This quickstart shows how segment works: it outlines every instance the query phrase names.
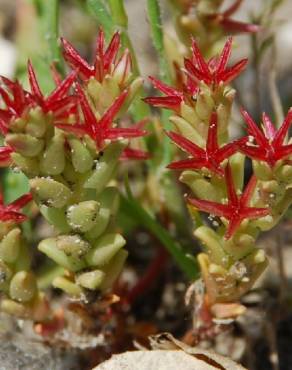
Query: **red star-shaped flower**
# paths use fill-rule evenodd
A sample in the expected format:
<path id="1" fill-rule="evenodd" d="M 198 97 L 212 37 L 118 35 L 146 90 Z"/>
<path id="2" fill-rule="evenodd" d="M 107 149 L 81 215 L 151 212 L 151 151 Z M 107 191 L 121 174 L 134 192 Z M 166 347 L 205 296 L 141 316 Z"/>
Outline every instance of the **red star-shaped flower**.
<path id="1" fill-rule="evenodd" d="M 75 112 L 75 109 L 77 101 L 76 97 L 72 95 L 67 96 L 68 92 L 76 78 L 76 72 L 71 72 L 63 81 L 59 81 L 56 88 L 49 96 L 45 97 L 41 91 L 31 62 L 29 60 L 28 65 L 28 71 L 29 81 L 31 89 L 30 97 L 34 104 L 41 107 L 43 112 L 46 113 L 52 112 L 54 114 L 54 118 L 59 121 L 68 117 L 71 113 Z"/>
<path id="2" fill-rule="evenodd" d="M 256 177 L 252 176 L 242 195 L 238 196 L 235 189 L 232 177 L 231 169 L 229 162 L 225 169 L 226 183 L 228 199 L 228 204 L 223 204 L 211 201 L 196 199 L 192 198 L 188 198 L 188 202 L 200 210 L 227 219 L 229 222 L 225 235 L 225 239 L 229 239 L 236 231 L 244 219 L 256 219 L 265 216 L 269 214 L 269 209 L 263 208 L 249 207 L 248 205 L 253 194 L 257 181 Z"/>
<path id="3" fill-rule="evenodd" d="M 79 97 L 80 103 L 84 118 L 84 123 L 71 125 L 69 124 L 57 124 L 56 126 L 62 129 L 82 136 L 87 134 L 97 145 L 98 149 L 102 149 L 106 140 L 113 141 L 123 138 L 129 138 L 140 137 L 146 135 L 146 131 L 141 128 L 144 122 L 140 122 L 130 128 L 113 128 L 112 125 L 114 119 L 120 110 L 126 99 L 128 94 L 128 90 L 126 90 L 118 97 L 116 99 L 99 120 L 96 117 L 90 106 L 84 93 L 81 87 L 77 84 L 77 90 Z"/>
<path id="4" fill-rule="evenodd" d="M 207 168 L 212 172 L 220 176 L 224 176 L 224 171 L 221 166 L 221 163 L 235 153 L 238 149 L 239 144 L 248 139 L 246 138 L 237 140 L 231 143 L 226 144 L 220 148 L 218 144 L 217 129 L 217 115 L 214 111 L 211 116 L 210 121 L 207 140 L 205 150 L 186 138 L 174 132 L 165 132 L 177 145 L 190 154 L 193 158 L 190 158 L 171 163 L 167 168 L 176 169 L 196 169 L 194 170 L 202 169 L 203 167 Z"/>
<path id="5" fill-rule="evenodd" d="M 275 165 L 277 161 L 283 159 L 292 154 L 292 144 L 286 145 L 284 143 L 285 138 L 292 121 L 292 109 L 290 109 L 285 119 L 280 128 L 276 130 L 269 117 L 264 112 L 262 117 L 264 130 L 261 130 L 245 110 L 241 110 L 243 116 L 247 124 L 247 130 L 250 137 L 256 141 L 256 145 L 247 141 L 239 146 L 241 151 L 250 158 L 266 162 L 271 168 Z"/>
<path id="6" fill-rule="evenodd" d="M 21 208 L 22 208 L 28 203 L 32 200 L 32 195 L 29 193 L 25 194 L 11 203 L 7 205 L 4 205 L 3 200 L 3 196 L 1 192 L 0 193 L 0 222 L 9 222 L 20 223 L 26 220 L 27 218 L 25 215 L 20 212 Z"/>
<path id="7" fill-rule="evenodd" d="M 153 77 L 149 77 L 154 87 L 163 93 L 166 96 L 158 97 L 148 97 L 144 99 L 145 102 L 154 106 L 170 109 L 178 112 L 183 101 L 187 102 L 191 104 L 196 100 L 196 96 L 200 90 L 198 82 L 203 81 L 208 85 L 214 88 L 221 83 L 227 84 L 240 74 L 247 64 L 247 59 L 243 59 L 231 67 L 227 68 L 227 64 L 231 53 L 232 40 L 231 36 L 227 41 L 219 58 L 211 58 L 207 63 L 204 59 L 195 40 L 192 41 L 192 48 L 193 54 L 191 59 L 186 58 L 184 63 L 185 65 L 185 70 L 179 72 L 176 67 L 177 82 L 178 88 L 174 88 L 164 83 Z"/>
<path id="8" fill-rule="evenodd" d="M 240 6 L 242 2 L 242 0 L 235 0 L 233 4 L 227 9 L 223 12 L 222 13 L 218 13 L 207 16 L 208 19 L 215 22 L 220 26 L 224 29 L 223 30 L 229 34 L 232 33 L 254 33 L 259 31 L 260 30 L 260 26 L 253 24 L 251 24 L 234 20 L 230 18 L 238 9 Z"/>
<path id="9" fill-rule="evenodd" d="M 121 43 L 119 32 L 116 32 L 113 36 L 107 48 L 105 50 L 105 45 L 104 32 L 100 29 L 96 44 L 96 50 L 94 64 L 92 65 L 88 64 L 87 61 L 82 58 L 78 52 L 68 41 L 63 38 L 61 40 L 64 50 L 63 54 L 65 59 L 72 69 L 77 71 L 81 79 L 87 81 L 92 77 L 96 78 L 100 82 L 102 82 L 105 76 L 112 73 L 117 69 L 122 69 L 123 78 L 120 80 L 122 85 L 131 68 L 131 58 L 128 50 L 124 51 L 120 58 L 117 57 Z"/>
<path id="10" fill-rule="evenodd" d="M 20 118 L 28 110 L 32 103 L 32 100 L 28 92 L 24 90 L 20 84 L 17 80 L 14 82 L 3 76 L 1 78 L 4 88 L 0 86 L 0 94 L 5 104 L 5 109 L 0 109 L 0 130 L 3 135 L 7 134 L 9 127 L 10 120 Z"/>
<path id="11" fill-rule="evenodd" d="M 247 59 L 243 59 L 241 60 L 231 67 L 227 67 L 227 64 L 230 57 L 232 44 L 232 37 L 229 37 L 225 44 L 220 56 L 217 58 L 212 58 L 207 62 L 205 61 L 195 40 L 192 40 L 192 59 L 186 58 L 185 61 L 185 68 L 188 75 L 196 81 L 203 81 L 209 86 L 215 88 L 221 83 L 227 84 L 237 77 L 245 67 L 247 63 Z"/>

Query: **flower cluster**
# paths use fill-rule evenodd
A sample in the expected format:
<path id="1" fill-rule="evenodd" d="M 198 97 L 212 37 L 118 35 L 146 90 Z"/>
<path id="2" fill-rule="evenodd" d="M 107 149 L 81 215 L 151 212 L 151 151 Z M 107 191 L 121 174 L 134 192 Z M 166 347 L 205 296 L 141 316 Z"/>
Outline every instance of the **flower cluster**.
<path id="1" fill-rule="evenodd" d="M 122 125 L 118 126 L 141 84 L 141 78 L 134 78 L 131 68 L 131 57 L 127 50 L 121 53 L 120 34 L 116 32 L 106 49 L 104 35 L 101 30 L 97 39 L 97 46 L 94 65 L 90 66 L 77 52 L 69 42 L 63 39 L 64 58 L 73 70 L 63 81 L 53 68 L 53 77 L 57 87 L 47 97 L 42 93 L 32 64 L 28 61 L 28 76 L 30 88 L 27 92 L 19 82 L 2 77 L 0 92 L 2 98 L 0 114 L 0 128 L 5 140 L 5 146 L 0 148 L 0 162 L 2 166 L 8 165 L 15 166 L 29 178 L 31 195 L 26 195 L 5 207 L 0 199 L 0 225 L 21 223 L 26 218 L 18 210 L 33 198 L 39 207 L 41 214 L 57 229 L 57 236 L 43 240 L 38 244 L 38 249 L 62 267 L 64 272 L 54 279 L 53 286 L 60 289 L 77 298 L 87 301 L 91 291 L 105 292 L 109 289 L 120 272 L 127 255 L 124 249 L 125 239 L 114 229 L 114 217 L 117 211 L 119 196 L 117 187 L 108 185 L 115 175 L 120 159 L 146 159 L 148 154 L 143 151 L 129 147 L 129 140 L 147 135 L 144 129 L 145 120 L 129 127 Z M 20 245 L 20 231 L 17 227 L 10 230 L 0 243 L 0 257 L 1 277 L 5 271 L 5 282 L 0 281 L 0 287 L 8 297 L 1 303 L 2 310 L 24 317 L 30 316 L 38 320 L 43 320 L 44 314 L 48 315 L 44 296 L 38 291 L 36 281 L 29 264 L 22 266 L 14 257 L 20 253 L 28 253 L 26 246 Z M 11 252 L 15 252 L 12 262 Z"/>
<path id="2" fill-rule="evenodd" d="M 268 116 L 263 113 L 263 129 L 261 130 L 245 110 L 241 111 L 247 126 L 247 135 L 237 140 L 228 141 L 228 123 L 234 95 L 234 91 L 227 84 L 241 73 L 247 62 L 245 58 L 229 68 L 228 62 L 231 52 L 232 39 L 229 37 L 219 57 L 213 57 L 206 63 L 196 43 L 193 39 L 191 58 L 185 60 L 185 67 L 182 72 L 185 77 L 184 88 L 177 89 L 167 85 L 152 77 L 150 79 L 155 87 L 167 96 L 145 98 L 146 102 L 155 106 L 173 110 L 174 115 L 169 118 L 174 125 L 174 130 L 165 132 L 171 141 L 188 154 L 188 157 L 168 164 L 168 169 L 183 170 L 179 179 L 190 187 L 195 196 L 188 196 L 187 201 L 192 212 L 202 211 L 209 214 L 208 224 L 197 228 L 194 233 L 202 242 L 206 251 L 198 256 L 207 292 L 208 301 L 211 306 L 219 302 L 232 302 L 237 299 L 252 286 L 254 282 L 267 265 L 267 260 L 263 251 L 255 247 L 256 238 L 260 230 L 267 230 L 274 226 L 292 201 L 290 188 L 292 169 L 290 157 L 292 153 L 292 145 L 287 142 L 287 134 L 292 121 L 291 109 L 280 128 L 276 130 Z M 245 156 L 252 159 L 254 172 L 243 190 Z"/>

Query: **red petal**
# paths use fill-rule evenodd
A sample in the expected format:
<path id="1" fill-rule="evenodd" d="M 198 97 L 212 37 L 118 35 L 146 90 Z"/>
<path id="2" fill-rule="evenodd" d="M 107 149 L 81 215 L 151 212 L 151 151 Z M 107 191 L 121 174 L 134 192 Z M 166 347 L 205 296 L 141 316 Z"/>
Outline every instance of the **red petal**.
<path id="1" fill-rule="evenodd" d="M 276 131 L 274 126 L 272 122 L 271 121 L 270 117 L 264 112 L 262 115 L 262 118 L 265 130 L 265 136 L 270 140 L 272 140 L 274 138 Z"/>
<path id="2" fill-rule="evenodd" d="M 229 37 L 226 43 L 225 44 L 219 59 L 219 61 L 217 65 L 216 73 L 219 74 L 223 72 L 224 71 L 230 57 L 232 44 L 232 37 Z"/>
<path id="3" fill-rule="evenodd" d="M 164 97 L 148 97 L 143 99 L 144 102 L 150 105 L 157 107 L 169 109 L 174 110 L 178 110 L 183 99 L 181 97 L 175 96 L 168 96 Z"/>
<path id="4" fill-rule="evenodd" d="M 32 201 L 33 197 L 32 197 L 31 193 L 26 193 L 11 203 L 7 206 L 6 205 L 6 209 L 12 210 L 14 211 L 18 211 L 25 206 L 31 201 Z"/>
<path id="5" fill-rule="evenodd" d="M 260 31 L 261 27 L 258 25 L 245 23 L 227 18 L 223 18 L 220 22 L 221 25 L 227 33 L 255 33 Z"/>
<path id="6" fill-rule="evenodd" d="M 104 134 L 104 139 L 111 139 L 128 138 L 132 138 L 144 136 L 148 133 L 144 130 L 143 130 L 132 128 L 111 128 L 113 129 L 108 129 Z"/>
<path id="7" fill-rule="evenodd" d="M 171 131 L 169 132 L 165 132 L 168 137 L 173 141 L 181 148 L 194 156 L 198 156 L 205 157 L 205 151 L 197 145 L 191 141 L 181 135 Z"/>
<path id="8" fill-rule="evenodd" d="M 63 46 L 64 52 L 63 51 L 64 59 L 69 63 L 70 67 L 78 71 L 78 72 L 83 78 L 88 79 L 92 76 L 94 72 L 92 67 L 83 59 L 77 51 L 66 39 L 62 38 L 61 37 L 61 41 Z"/>
<path id="9" fill-rule="evenodd" d="M 121 108 L 125 101 L 128 95 L 128 90 L 124 90 L 115 100 L 109 108 L 108 108 L 99 121 L 99 124 L 102 130 L 105 130 L 109 128 L 113 121 L 115 117 Z"/>
<path id="10" fill-rule="evenodd" d="M 120 33 L 118 32 L 116 32 L 112 38 L 109 45 L 104 54 L 104 68 L 107 72 L 112 64 L 115 62 L 116 57 L 119 50 L 120 44 Z"/>
<path id="11" fill-rule="evenodd" d="M 98 123 L 98 122 L 91 108 L 84 92 L 79 84 L 78 85 L 77 83 L 76 88 L 80 101 L 80 103 L 84 117 L 85 125 L 89 135 L 92 135 L 96 130 Z"/>
<path id="12" fill-rule="evenodd" d="M 251 208 L 247 208 L 242 211 L 242 218 L 249 219 L 255 219 L 268 215 L 270 212 L 271 211 L 267 208 L 263 208 L 249 207 Z"/>
<path id="13" fill-rule="evenodd" d="M 212 113 L 209 124 L 208 134 L 206 146 L 207 152 L 212 153 L 214 153 L 218 148 L 217 128 L 217 114 L 214 112 L 212 112 Z"/>
<path id="14" fill-rule="evenodd" d="M 207 73 L 205 73 L 201 71 L 197 68 L 195 66 L 190 60 L 186 58 L 184 61 L 184 63 L 186 70 L 190 75 L 194 77 L 200 81 L 204 81 L 208 84 L 210 84 L 212 81 L 212 77 L 209 72 Z"/>
<path id="15" fill-rule="evenodd" d="M 214 202 L 205 200 L 201 200 L 193 198 L 187 198 L 188 202 L 200 210 L 208 213 L 216 215 L 216 216 L 229 218 L 231 213 L 230 209 L 229 209 L 228 205 L 224 205 L 219 203 Z"/>
<path id="16" fill-rule="evenodd" d="M 201 158 L 196 159 L 192 158 L 187 159 L 170 163 L 167 167 L 167 168 L 171 169 L 175 169 L 179 170 L 184 169 L 195 169 L 195 170 L 203 168 L 201 167 L 206 167 L 206 160 Z"/>
<path id="17" fill-rule="evenodd" d="M 219 76 L 217 76 L 217 81 L 222 81 L 226 83 L 226 84 L 230 82 L 239 75 L 246 66 L 248 59 L 244 59 L 240 61 L 233 66 L 227 69 Z"/>
<path id="18" fill-rule="evenodd" d="M 273 146 L 276 147 L 282 144 L 283 144 L 286 135 L 292 122 L 292 110 L 291 108 L 286 116 L 284 121 L 279 129 L 275 135 L 273 142 Z"/>
<path id="19" fill-rule="evenodd" d="M 248 130 L 249 134 L 253 136 L 259 145 L 266 149 L 267 146 L 267 140 L 260 129 L 259 128 L 248 113 L 248 112 L 242 109 L 241 108 L 241 113 L 243 116 L 248 126 Z"/>
<path id="20" fill-rule="evenodd" d="M 149 78 L 155 88 L 159 90 L 168 96 L 176 96 L 181 97 L 182 95 L 182 93 L 174 88 L 170 86 L 165 84 L 161 81 L 155 78 L 156 77 L 149 76 Z"/>
<path id="21" fill-rule="evenodd" d="M 198 46 L 195 40 L 193 39 L 192 38 L 192 43 L 193 59 L 194 63 L 198 66 L 199 70 L 207 77 L 205 78 L 211 78 L 210 72 L 207 64 L 204 59 Z"/>
<path id="22" fill-rule="evenodd" d="M 226 232 L 223 238 L 227 240 L 230 239 L 233 234 L 234 234 L 236 230 L 240 225 L 243 219 L 243 218 L 237 216 L 230 219 Z"/>
<path id="23" fill-rule="evenodd" d="M 31 89 L 32 94 L 36 96 L 38 100 L 42 101 L 43 99 L 43 95 L 41 91 L 38 83 L 36 77 L 33 67 L 29 59 L 28 64 L 28 71 L 29 81 Z"/>
<path id="24" fill-rule="evenodd" d="M 241 197 L 240 199 L 240 203 L 243 205 L 247 206 L 249 203 L 253 194 L 257 183 L 257 179 L 255 175 L 252 175 L 247 185 L 244 190 L 244 192 Z"/>
<path id="25" fill-rule="evenodd" d="M 77 73 L 76 71 L 72 71 L 57 87 L 50 95 L 46 100 L 46 103 L 49 104 L 54 101 L 62 98 L 65 96 L 72 85 L 76 78 Z"/>
<path id="26" fill-rule="evenodd" d="M 233 204 L 231 205 L 236 206 L 238 205 L 238 197 L 235 190 L 234 185 L 231 168 L 229 162 L 225 168 L 226 184 L 227 195 L 228 195 L 229 204 Z"/>

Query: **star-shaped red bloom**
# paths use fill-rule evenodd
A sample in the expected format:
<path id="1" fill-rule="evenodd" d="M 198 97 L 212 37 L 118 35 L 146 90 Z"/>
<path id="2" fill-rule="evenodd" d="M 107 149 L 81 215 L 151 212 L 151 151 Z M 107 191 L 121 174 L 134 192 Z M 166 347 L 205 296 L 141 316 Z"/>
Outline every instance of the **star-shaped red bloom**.
<path id="1" fill-rule="evenodd" d="M 224 176 L 224 171 L 221 166 L 221 163 L 235 153 L 238 149 L 239 144 L 247 140 L 246 138 L 237 140 L 231 143 L 226 144 L 221 147 L 218 146 L 217 125 L 217 115 L 214 111 L 211 116 L 210 121 L 207 140 L 205 150 L 186 138 L 174 132 L 166 132 L 167 135 L 181 148 L 189 153 L 193 157 L 168 164 L 168 168 L 175 169 L 196 169 L 194 170 L 202 169 L 203 167 L 207 168 L 212 172 L 220 176 Z"/>
<path id="2" fill-rule="evenodd" d="M 265 216 L 269 214 L 269 209 L 265 208 L 249 207 L 248 205 L 254 192 L 257 181 L 256 177 L 252 176 L 242 195 L 238 196 L 235 189 L 232 177 L 231 169 L 229 162 L 225 169 L 225 173 L 228 201 L 227 205 L 211 201 L 203 200 L 192 198 L 188 198 L 188 202 L 200 210 L 220 217 L 225 217 L 229 222 L 225 235 L 225 239 L 229 239 L 236 231 L 244 219 L 248 219 L 253 220 Z"/>
<path id="3" fill-rule="evenodd" d="M 242 0 L 235 0 L 233 4 L 227 9 L 223 12 L 222 13 L 218 13 L 207 16 L 208 20 L 214 21 L 223 28 L 223 30 L 229 34 L 234 33 L 254 33 L 259 31 L 260 30 L 260 26 L 253 24 L 251 24 L 234 20 L 230 18 L 238 9 L 240 6 L 242 2 Z"/>
<path id="4" fill-rule="evenodd" d="M 21 85 L 17 80 L 14 82 L 3 76 L 1 78 L 4 87 L 0 87 L 0 94 L 5 104 L 5 109 L 0 109 L 0 130 L 3 135 L 7 134 L 9 127 L 10 120 L 20 118 L 28 110 L 32 103 L 32 100 L 28 92 L 23 89 Z"/>
<path id="5" fill-rule="evenodd" d="M 96 78 L 100 82 L 102 82 L 105 76 L 112 73 L 117 69 L 122 68 L 124 78 L 121 79 L 121 84 L 131 68 L 131 58 L 128 50 L 124 51 L 120 58 L 117 57 L 121 43 L 119 32 L 116 32 L 113 36 L 107 48 L 105 48 L 105 44 L 104 33 L 102 29 L 100 29 L 96 43 L 96 50 L 94 64 L 92 65 L 88 64 L 86 60 L 84 60 L 78 52 L 68 41 L 63 38 L 61 40 L 64 50 L 63 54 L 65 59 L 72 69 L 77 71 L 81 79 L 87 81 L 92 77 Z"/>
<path id="6" fill-rule="evenodd" d="M 261 130 L 245 110 L 241 110 L 243 116 L 247 124 L 247 130 L 250 137 L 256 141 L 256 145 L 247 141 L 247 142 L 240 144 L 240 151 L 242 152 L 250 158 L 266 162 L 271 168 L 275 165 L 277 161 L 283 159 L 292 154 L 292 144 L 286 145 L 284 143 L 285 138 L 292 122 L 292 109 L 290 109 L 283 122 L 280 128 L 276 130 L 269 117 L 264 112 L 262 117 L 264 130 Z"/>
<path id="7" fill-rule="evenodd" d="M 112 104 L 105 112 L 99 120 L 98 120 L 93 112 L 81 87 L 77 84 L 77 90 L 82 111 L 84 118 L 84 123 L 80 124 L 57 124 L 56 126 L 62 129 L 73 133 L 80 136 L 87 135 L 94 141 L 99 149 L 103 148 L 106 140 L 113 141 L 123 138 L 131 138 L 140 137 L 146 135 L 146 131 L 142 129 L 144 122 L 140 122 L 134 125 L 130 128 L 118 128 L 112 127 L 113 120 L 120 110 L 126 99 L 128 94 L 128 90 L 126 90 L 119 96 L 116 99 Z"/>
<path id="8" fill-rule="evenodd" d="M 178 88 L 171 87 L 153 77 L 149 77 L 154 87 L 163 93 L 166 96 L 158 97 L 148 97 L 143 100 L 147 103 L 154 106 L 170 109 L 178 112 L 183 101 L 187 102 L 191 104 L 196 97 L 200 89 L 199 84 L 200 81 L 204 81 L 209 87 L 210 85 L 213 89 L 221 83 L 227 84 L 240 74 L 247 64 L 247 58 L 240 61 L 233 66 L 228 68 L 227 64 L 231 53 L 232 39 L 230 36 L 225 45 L 219 58 L 211 58 L 207 63 L 204 59 L 195 40 L 192 40 L 192 48 L 193 54 L 191 59 L 186 58 L 184 62 L 186 70 L 180 71 L 176 68 L 177 82 Z"/>
<path id="9" fill-rule="evenodd" d="M 227 64 L 230 57 L 232 44 L 232 37 L 229 37 L 225 44 L 220 56 L 217 58 L 212 58 L 207 62 L 205 61 L 195 40 L 192 40 L 192 59 L 186 58 L 184 63 L 186 71 L 190 77 L 194 79 L 194 81 L 203 81 L 209 86 L 214 88 L 221 83 L 227 84 L 237 77 L 245 67 L 247 63 L 247 59 L 243 59 L 241 60 L 231 67 L 227 67 Z"/>
<path id="10" fill-rule="evenodd" d="M 1 147 L 0 148 L 0 167 L 5 167 L 9 165 L 11 160 L 11 158 L 10 156 L 13 151 L 11 147 L 7 146 L 3 146 Z"/>
<path id="11" fill-rule="evenodd" d="M 26 220 L 27 218 L 25 215 L 20 212 L 21 208 L 22 208 L 28 203 L 32 200 L 32 195 L 29 193 L 25 194 L 11 203 L 7 205 L 4 205 L 3 200 L 3 196 L 1 192 L 0 193 L 0 222 L 9 222 L 20 223 Z"/>
<path id="12" fill-rule="evenodd" d="M 42 111 L 45 113 L 53 112 L 54 118 L 59 121 L 68 117 L 72 113 L 74 113 L 77 101 L 76 97 L 72 95 L 66 95 L 74 82 L 76 78 L 76 72 L 71 72 L 63 81 L 59 81 L 57 86 L 53 92 L 49 96 L 45 97 L 41 91 L 32 65 L 30 61 L 28 63 L 28 73 L 30 86 L 31 90 L 30 97 L 34 104 L 41 107 Z"/>

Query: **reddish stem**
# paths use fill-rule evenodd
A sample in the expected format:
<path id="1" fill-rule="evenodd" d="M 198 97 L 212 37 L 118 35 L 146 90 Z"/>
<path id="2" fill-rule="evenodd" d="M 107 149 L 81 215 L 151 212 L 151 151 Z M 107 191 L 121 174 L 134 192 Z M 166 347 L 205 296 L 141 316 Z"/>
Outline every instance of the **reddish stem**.
<path id="1" fill-rule="evenodd" d="M 160 247 L 157 252 L 155 257 L 150 264 L 144 274 L 134 287 L 129 291 L 125 299 L 126 302 L 130 305 L 141 295 L 153 285 L 157 278 L 162 272 L 165 266 L 165 264 L 168 258 L 168 253 L 164 248 Z"/>

